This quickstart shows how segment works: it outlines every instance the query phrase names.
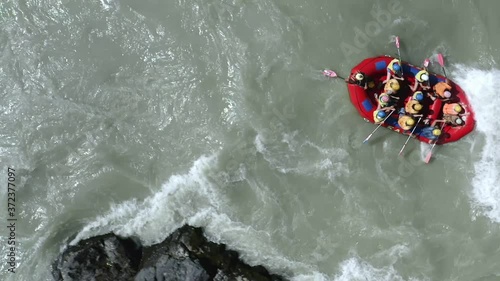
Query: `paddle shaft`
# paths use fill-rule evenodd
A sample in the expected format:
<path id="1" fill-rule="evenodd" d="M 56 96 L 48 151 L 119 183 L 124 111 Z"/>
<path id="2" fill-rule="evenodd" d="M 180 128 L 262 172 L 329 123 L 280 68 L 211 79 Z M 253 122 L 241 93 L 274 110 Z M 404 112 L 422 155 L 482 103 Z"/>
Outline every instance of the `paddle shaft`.
<path id="1" fill-rule="evenodd" d="M 401 62 L 400 47 L 399 36 L 396 36 L 396 45 L 398 53 L 399 61 Z M 403 75 L 403 67 L 401 63 L 401 74 Z"/>
<path id="2" fill-rule="evenodd" d="M 364 143 L 366 143 L 371 137 L 381 126 L 393 113 L 395 110 L 394 108 L 385 119 L 375 128 L 372 132 L 363 142 Z"/>
<path id="3" fill-rule="evenodd" d="M 447 76 L 444 66 L 442 66 L 442 69 L 445 77 L 447 78 Z"/>
<path id="4" fill-rule="evenodd" d="M 435 146 L 437 143 L 439 139 L 439 136 L 435 141 L 426 157 L 424 161 L 426 162 L 424 163 L 429 163 L 430 160 L 432 156 L 432 151 Z M 445 123 L 444 121 L 440 129 L 442 131 L 444 127 Z"/>
<path id="5" fill-rule="evenodd" d="M 402 148 L 399 153 L 399 155 L 401 155 L 406 145 L 413 134 L 413 133 L 415 130 L 420 121 L 421 121 L 422 117 L 419 117 L 418 121 L 417 122 L 411 132 Z"/>

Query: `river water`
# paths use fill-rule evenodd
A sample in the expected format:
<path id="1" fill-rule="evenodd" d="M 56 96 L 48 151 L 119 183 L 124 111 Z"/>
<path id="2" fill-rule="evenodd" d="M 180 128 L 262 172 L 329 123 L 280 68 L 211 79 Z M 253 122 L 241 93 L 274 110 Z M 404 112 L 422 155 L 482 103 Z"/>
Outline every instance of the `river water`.
<path id="1" fill-rule="evenodd" d="M 5 0 L 0 3 L 1 167 L 4 172 L 1 194 L 1 280 L 52 280 L 49 267 L 64 243 L 108 232 L 137 236 L 146 244 L 159 242 L 184 222 L 205 228 L 210 239 L 238 250 L 249 264 L 264 264 L 273 272 L 295 280 L 435 280 L 500 281 L 500 124 L 494 119 L 500 105 L 500 36 L 499 2 L 491 0 L 474 1 L 320 0 L 307 3 L 295 0 L 258 1 L 72 0 Z M 361 143 L 375 127 L 363 121 L 349 101 L 345 84 L 339 79 L 329 80 L 320 75 L 323 68 L 331 68 L 343 77 L 363 58 L 380 55 L 397 55 L 394 36 L 401 37 L 401 58 L 419 66 L 425 58 L 431 58 L 431 71 L 443 73 L 436 60 L 437 52 L 445 55 L 447 75 L 466 90 L 477 116 L 476 131 L 457 142 L 434 148 L 432 163 L 423 164 L 429 146 L 410 139 L 403 158 L 397 154 L 407 138 L 382 128 L 365 144 Z M 15 169 L 15 216 L 8 216 L 8 168 Z M 14 251 L 16 273 L 9 272 L 9 256 Z M 15 230 L 9 229 L 9 218 L 16 218 Z"/>

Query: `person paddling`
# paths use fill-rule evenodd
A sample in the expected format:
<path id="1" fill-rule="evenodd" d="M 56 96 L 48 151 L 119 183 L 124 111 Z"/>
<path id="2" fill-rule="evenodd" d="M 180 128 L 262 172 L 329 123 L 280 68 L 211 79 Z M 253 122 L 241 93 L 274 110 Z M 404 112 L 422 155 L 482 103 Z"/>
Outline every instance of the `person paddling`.
<path id="1" fill-rule="evenodd" d="M 415 82 L 411 89 L 413 92 L 416 91 L 419 86 L 422 90 L 426 90 L 430 89 L 429 73 L 425 70 L 420 70 L 415 76 Z"/>
<path id="2" fill-rule="evenodd" d="M 463 110 L 464 104 L 463 106 L 458 103 L 448 103 L 443 105 L 443 115 L 459 115 Z"/>
<path id="3" fill-rule="evenodd" d="M 387 69 L 387 74 L 386 79 L 381 83 L 386 83 L 391 79 L 404 80 L 404 78 L 402 74 L 402 67 L 401 62 L 398 58 L 394 59 L 388 64 Z"/>
<path id="4" fill-rule="evenodd" d="M 389 107 L 377 108 L 378 109 L 373 112 L 373 117 L 375 125 L 376 124 L 378 124 L 384 121 L 388 114 L 387 111 L 390 111 L 394 109 L 393 105 Z"/>
<path id="5" fill-rule="evenodd" d="M 452 90 L 452 87 L 448 79 L 447 79 L 443 82 L 439 82 L 433 87 L 434 95 L 434 96 L 429 93 L 429 97 L 433 100 L 435 100 L 436 97 L 441 99 L 443 100 L 447 100 L 451 98 L 451 94 L 450 90 Z"/>
<path id="6" fill-rule="evenodd" d="M 413 128 L 415 124 L 415 121 L 411 116 L 407 115 L 401 115 L 398 120 L 398 124 L 403 130 L 407 131 Z"/>
<path id="7" fill-rule="evenodd" d="M 386 93 L 382 93 L 379 97 L 378 95 L 377 102 L 379 107 L 384 107 L 389 106 L 390 102 L 391 104 L 391 99 L 389 95 Z"/>
<path id="8" fill-rule="evenodd" d="M 372 89 L 375 87 L 375 83 L 374 83 L 373 79 L 367 76 L 362 72 L 358 70 L 355 74 L 350 76 L 348 80 L 347 78 L 347 82 L 351 84 L 355 84 L 365 89 L 365 90 L 369 88 Z"/>
<path id="9" fill-rule="evenodd" d="M 398 99 L 397 97 L 393 97 L 386 93 L 383 93 L 379 96 L 375 95 L 375 96 L 377 103 L 377 110 L 383 108 L 390 108 L 394 109 L 394 105 L 396 104 L 396 100 L 395 102 L 394 98 Z"/>
<path id="10" fill-rule="evenodd" d="M 420 112 L 423 108 L 422 104 L 417 100 L 412 97 L 405 103 L 405 106 L 400 109 L 399 112 L 400 114 L 404 114 L 408 115 L 412 117 L 422 117 L 423 115 L 424 114 L 419 114 Z M 420 97 L 420 94 L 419 96 L 417 92 L 417 96 Z"/>
<path id="11" fill-rule="evenodd" d="M 445 114 L 442 119 L 434 120 L 433 123 L 434 124 L 441 122 L 452 126 L 461 126 L 465 125 L 465 122 L 461 116 L 465 116 L 471 114 L 467 112 L 466 113 L 455 115 L 449 115 Z"/>
<path id="12" fill-rule="evenodd" d="M 395 98 L 399 98 L 396 96 L 400 88 L 400 84 L 398 80 L 394 79 L 390 79 L 384 86 L 384 92 L 388 94 L 392 97 Z"/>
<path id="13" fill-rule="evenodd" d="M 424 95 L 423 92 L 419 91 L 418 91 L 414 92 L 414 93 L 412 97 L 412 99 L 418 101 L 420 103 L 422 103 L 424 99 Z"/>
<path id="14" fill-rule="evenodd" d="M 412 115 L 417 114 L 422 110 L 423 106 L 416 100 L 410 99 L 405 105 L 405 113 Z"/>
<path id="15" fill-rule="evenodd" d="M 441 129 L 438 128 L 433 125 L 431 126 L 429 126 L 422 128 L 421 132 L 420 130 L 420 135 L 427 138 L 431 140 L 437 140 L 442 133 Z"/>

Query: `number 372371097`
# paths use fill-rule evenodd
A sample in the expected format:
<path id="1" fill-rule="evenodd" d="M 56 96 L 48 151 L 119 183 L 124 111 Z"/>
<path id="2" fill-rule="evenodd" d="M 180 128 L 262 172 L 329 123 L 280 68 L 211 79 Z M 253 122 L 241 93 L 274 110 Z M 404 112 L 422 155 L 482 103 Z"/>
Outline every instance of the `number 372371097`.
<path id="1" fill-rule="evenodd" d="M 15 216 L 14 215 L 15 209 L 15 171 L 14 169 L 9 167 L 8 170 L 8 213 L 9 211 L 11 217 Z"/>

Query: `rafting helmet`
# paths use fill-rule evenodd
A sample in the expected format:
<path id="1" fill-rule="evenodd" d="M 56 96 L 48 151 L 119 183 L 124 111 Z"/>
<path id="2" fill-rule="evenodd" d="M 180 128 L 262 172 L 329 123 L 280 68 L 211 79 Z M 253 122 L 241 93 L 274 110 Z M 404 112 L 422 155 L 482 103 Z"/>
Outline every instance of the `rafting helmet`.
<path id="1" fill-rule="evenodd" d="M 379 101 L 383 103 L 388 103 L 390 100 L 390 98 L 388 94 L 384 93 L 385 94 L 381 94 L 379 98 Z"/>
<path id="2" fill-rule="evenodd" d="M 417 111 L 420 111 L 421 110 L 423 106 L 421 104 L 417 103 L 416 103 L 414 104 L 413 104 L 412 108 Z"/>
<path id="3" fill-rule="evenodd" d="M 364 79 L 364 75 L 362 73 L 358 72 L 357 74 L 356 72 L 355 78 L 356 80 L 361 81 Z"/>
<path id="4" fill-rule="evenodd" d="M 393 66 L 394 71 L 396 72 L 400 72 L 401 70 L 401 65 L 400 67 L 399 63 L 394 63 Z"/>
<path id="5" fill-rule="evenodd" d="M 413 126 L 415 123 L 415 122 L 413 118 L 410 118 L 404 123 L 409 126 Z"/>
<path id="6" fill-rule="evenodd" d="M 395 90 L 393 91 L 398 91 L 400 88 L 399 82 L 396 79 L 395 81 L 391 81 L 389 85 L 390 85 L 391 89 Z"/>
<path id="7" fill-rule="evenodd" d="M 461 118 L 457 118 L 455 121 L 456 124 L 458 125 L 462 125 L 463 124 L 463 120 Z"/>
<path id="8" fill-rule="evenodd" d="M 426 82 L 427 81 L 429 80 L 429 77 L 427 73 L 425 73 L 421 75 L 421 80 Z"/>
<path id="9" fill-rule="evenodd" d="M 451 92 L 449 91 L 445 91 L 444 94 L 445 99 L 446 98 L 450 98 L 451 96 Z"/>
<path id="10" fill-rule="evenodd" d="M 368 87 L 370 88 L 374 88 L 375 86 L 375 82 L 371 81 L 368 83 Z"/>
<path id="11" fill-rule="evenodd" d="M 461 106 L 457 104 L 458 105 L 455 105 L 453 109 L 454 109 L 454 111 L 458 113 L 462 111 L 462 107 Z"/>
<path id="12" fill-rule="evenodd" d="M 378 118 L 385 118 L 387 116 L 386 112 L 381 110 L 381 111 L 378 112 L 377 115 Z"/>
<path id="13" fill-rule="evenodd" d="M 414 99 L 420 102 L 421 101 L 424 99 L 424 96 L 422 92 L 420 91 L 418 91 L 414 93 L 413 98 Z"/>
<path id="14" fill-rule="evenodd" d="M 434 136 L 440 136 L 442 132 L 441 130 L 436 128 L 436 129 L 433 130 L 432 133 Z"/>

